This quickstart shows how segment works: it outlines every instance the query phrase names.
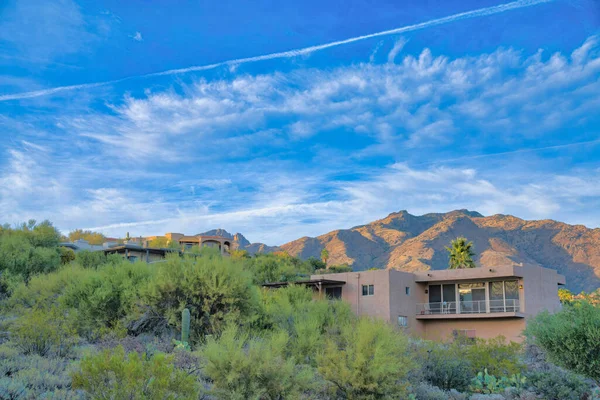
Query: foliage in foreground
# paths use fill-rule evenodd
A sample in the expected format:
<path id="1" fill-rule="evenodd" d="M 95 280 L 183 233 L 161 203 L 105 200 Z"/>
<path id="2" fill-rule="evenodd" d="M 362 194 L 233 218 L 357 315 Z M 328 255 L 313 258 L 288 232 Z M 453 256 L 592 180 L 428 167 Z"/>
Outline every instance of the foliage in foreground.
<path id="1" fill-rule="evenodd" d="M 299 398 L 301 394 L 316 389 L 314 371 L 307 366 L 297 365 L 293 358 L 287 358 L 285 353 L 290 340 L 286 332 L 282 331 L 260 337 L 250 337 L 248 333 L 242 333 L 235 325 L 230 325 L 219 339 L 209 338 L 206 345 L 202 347 L 201 354 L 204 360 L 204 373 L 212 380 L 213 388 L 209 393 L 220 399 L 276 399 Z"/>
<path id="2" fill-rule="evenodd" d="M 97 354 L 86 357 L 81 361 L 80 371 L 74 373 L 72 383 L 74 389 L 83 389 L 95 399 L 129 399 L 133 400 L 152 399 L 158 400 L 169 399 L 197 399 L 197 388 L 195 377 L 173 366 L 173 356 L 157 353 L 151 356 L 134 352 L 126 354 L 122 346 L 112 350 L 105 350 Z"/>
<path id="3" fill-rule="evenodd" d="M 408 352 L 408 340 L 405 335 L 393 329 L 389 324 L 376 320 L 362 318 L 355 324 L 350 324 L 342 327 L 339 335 L 326 338 L 324 349 L 317 358 L 318 372 L 329 382 L 333 383 L 334 398 L 359 399 L 400 398 L 406 396 L 408 385 L 406 378 L 413 365 Z"/>
<path id="4" fill-rule="evenodd" d="M 525 332 L 530 341 L 540 346 L 547 354 L 552 362 L 573 371 L 587 376 L 596 380 L 600 380 L 600 307 L 595 306 L 586 301 L 578 301 L 572 304 L 565 305 L 562 311 L 554 314 L 543 312 L 530 322 Z"/>

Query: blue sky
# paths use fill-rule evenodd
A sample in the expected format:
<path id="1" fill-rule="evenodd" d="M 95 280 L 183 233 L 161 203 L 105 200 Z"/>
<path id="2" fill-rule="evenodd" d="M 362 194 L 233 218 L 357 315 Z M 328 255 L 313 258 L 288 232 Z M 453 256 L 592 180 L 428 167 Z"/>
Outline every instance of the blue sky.
<path id="1" fill-rule="evenodd" d="M 62 231 L 90 227 L 111 235 L 150 235 L 173 231 L 191 234 L 218 227 L 245 234 L 250 240 L 276 244 L 368 222 L 404 208 L 416 214 L 466 208 L 486 214 L 506 213 L 529 219 L 549 218 L 594 227 L 600 226 L 600 6 L 598 0 L 444 1 L 166 2 L 162 1 L 4 1 L 0 7 L 0 200 L 0 221 L 14 223 L 32 218 L 52 220 Z M 367 35 L 371 36 L 321 48 L 310 48 Z"/>

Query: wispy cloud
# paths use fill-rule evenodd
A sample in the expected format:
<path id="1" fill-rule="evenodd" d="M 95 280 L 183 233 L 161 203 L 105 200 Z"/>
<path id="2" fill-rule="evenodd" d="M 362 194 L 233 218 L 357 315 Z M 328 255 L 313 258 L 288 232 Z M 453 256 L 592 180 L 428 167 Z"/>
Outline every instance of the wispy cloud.
<path id="1" fill-rule="evenodd" d="M 567 157 L 577 148 L 579 157 L 598 142 L 600 91 L 600 54 L 597 37 L 591 37 L 571 53 L 528 55 L 514 49 L 499 49 L 488 54 L 450 58 L 425 49 L 418 54 L 398 54 L 392 63 L 362 63 L 323 69 L 299 67 L 291 71 L 257 75 L 242 74 L 227 78 L 219 77 L 105 101 L 100 109 L 64 107 L 48 117 L 27 114 L 16 121 L 2 115 L 0 121 L 13 135 L 0 158 L 0 215 L 10 222 L 35 218 L 51 218 L 60 228 L 98 228 L 111 235 L 160 233 L 166 231 L 198 232 L 217 227 L 243 232 L 251 239 L 277 244 L 305 235 L 317 235 L 333 229 L 365 223 L 402 208 L 418 214 L 467 207 L 488 214 L 503 212 L 527 218 L 552 217 L 593 226 L 600 223 L 600 216 L 587 210 L 599 209 L 598 170 L 550 165 L 537 157 L 552 151 Z"/>
<path id="2" fill-rule="evenodd" d="M 138 42 L 144 41 L 143 40 L 142 34 L 138 31 L 136 31 L 135 34 L 129 36 L 135 41 L 139 41 Z"/>
<path id="3" fill-rule="evenodd" d="M 349 44 L 369 39 L 380 37 L 405 33 L 425 29 L 432 27 L 472 18 L 477 18 L 506 12 L 512 10 L 548 3 L 554 0 L 518 0 L 509 3 L 460 13 L 420 23 L 351 38 L 303 48 L 257 56 L 230 60 L 201 66 L 195 66 L 178 69 L 174 69 L 166 71 L 102 82 L 65 86 L 49 89 L 4 95 L 0 95 L 0 101 L 6 101 L 24 99 L 54 94 L 60 92 L 90 88 L 122 82 L 130 79 L 162 76 L 209 70 L 224 66 L 234 66 L 242 64 L 268 60 L 296 57 L 335 47 Z"/>

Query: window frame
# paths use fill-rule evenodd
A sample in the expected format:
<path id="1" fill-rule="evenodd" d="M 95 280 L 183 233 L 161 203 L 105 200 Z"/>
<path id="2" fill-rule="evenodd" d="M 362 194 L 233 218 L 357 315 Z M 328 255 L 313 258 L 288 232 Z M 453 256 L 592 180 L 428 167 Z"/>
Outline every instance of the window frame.
<path id="1" fill-rule="evenodd" d="M 397 322 L 399 327 L 405 328 L 408 327 L 408 316 L 398 315 Z M 402 320 L 402 324 L 401 322 Z"/>
<path id="2" fill-rule="evenodd" d="M 362 287 L 362 296 L 366 297 L 369 296 L 374 296 L 374 285 L 372 284 L 363 284 Z M 366 292 L 365 290 L 366 288 Z"/>

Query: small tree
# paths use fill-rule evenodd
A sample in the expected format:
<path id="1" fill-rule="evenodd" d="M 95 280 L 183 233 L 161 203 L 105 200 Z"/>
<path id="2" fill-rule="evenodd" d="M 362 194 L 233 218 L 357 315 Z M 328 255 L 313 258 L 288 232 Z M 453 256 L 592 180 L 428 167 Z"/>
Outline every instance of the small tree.
<path id="1" fill-rule="evenodd" d="M 473 257 L 476 254 L 473 251 L 473 243 L 469 241 L 464 237 L 459 237 L 451 241 L 451 247 L 445 247 L 449 254 L 449 269 L 453 269 L 474 268 L 476 267 Z"/>
<path id="2" fill-rule="evenodd" d="M 325 248 L 323 248 L 321 252 L 321 260 L 323 261 L 326 265 L 329 258 L 329 253 L 327 249 Z"/>

